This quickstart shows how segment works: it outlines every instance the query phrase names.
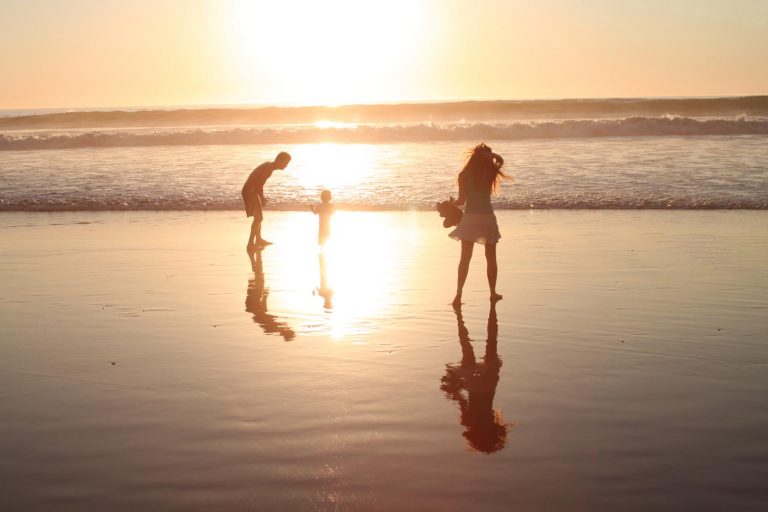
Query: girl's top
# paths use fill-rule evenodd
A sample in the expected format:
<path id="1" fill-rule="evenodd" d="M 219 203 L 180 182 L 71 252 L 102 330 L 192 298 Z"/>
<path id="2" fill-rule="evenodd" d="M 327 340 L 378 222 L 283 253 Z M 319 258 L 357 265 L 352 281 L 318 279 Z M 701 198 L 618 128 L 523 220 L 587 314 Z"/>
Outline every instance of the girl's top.
<path id="1" fill-rule="evenodd" d="M 479 184 L 471 177 L 467 177 L 463 182 L 466 199 L 465 213 L 474 214 L 493 214 L 493 210 L 490 197 L 490 189 Z"/>

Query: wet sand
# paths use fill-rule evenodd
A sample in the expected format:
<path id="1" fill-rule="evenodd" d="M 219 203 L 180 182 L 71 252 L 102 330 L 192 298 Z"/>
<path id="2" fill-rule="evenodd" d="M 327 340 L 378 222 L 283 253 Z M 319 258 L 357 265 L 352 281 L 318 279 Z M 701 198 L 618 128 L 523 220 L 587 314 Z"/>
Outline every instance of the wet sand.
<path id="1" fill-rule="evenodd" d="M 499 288 L 505 299 L 490 308 L 481 247 L 476 248 L 460 314 L 451 308 L 459 248 L 432 212 L 338 213 L 333 243 L 321 258 L 315 246 L 317 218 L 303 212 L 267 212 L 264 235 L 276 243 L 250 261 L 243 248 L 249 223 L 238 212 L 162 212 L 0 213 L 0 506 L 4 510 L 738 510 L 761 510 L 768 499 L 765 391 L 768 387 L 768 213 L 743 211 L 500 211 Z"/>

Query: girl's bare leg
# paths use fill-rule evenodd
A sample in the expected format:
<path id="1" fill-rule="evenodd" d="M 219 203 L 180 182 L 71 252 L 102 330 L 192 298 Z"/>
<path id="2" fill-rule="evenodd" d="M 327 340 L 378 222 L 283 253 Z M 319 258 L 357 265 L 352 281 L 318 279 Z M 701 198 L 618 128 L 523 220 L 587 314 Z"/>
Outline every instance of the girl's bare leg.
<path id="1" fill-rule="evenodd" d="M 487 263 L 487 275 L 490 292 L 490 300 L 494 301 L 502 299 L 502 295 L 496 293 L 496 285 L 498 269 L 497 267 L 496 248 L 496 244 L 485 244 L 485 252 Z"/>
<path id="2" fill-rule="evenodd" d="M 452 304 L 456 306 L 460 305 L 463 289 L 468 273 L 469 266 L 473 251 L 474 246 L 474 242 L 470 241 L 465 241 L 461 240 L 461 255 L 458 267 L 457 286 L 457 292 Z"/>

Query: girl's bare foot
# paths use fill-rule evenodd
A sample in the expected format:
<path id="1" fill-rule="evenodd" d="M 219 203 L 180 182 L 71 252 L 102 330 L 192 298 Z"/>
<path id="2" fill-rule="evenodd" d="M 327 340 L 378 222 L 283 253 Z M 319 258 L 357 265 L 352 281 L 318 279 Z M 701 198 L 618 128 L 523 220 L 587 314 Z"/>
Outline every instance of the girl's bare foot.
<path id="1" fill-rule="evenodd" d="M 461 303 L 461 298 L 462 298 L 460 294 L 457 294 L 453 300 L 452 302 L 452 306 L 455 308 L 457 308 L 461 306 L 462 302 Z"/>
<path id="2" fill-rule="evenodd" d="M 490 294 L 490 301 L 495 302 L 500 300 L 504 297 L 502 295 L 494 292 Z"/>

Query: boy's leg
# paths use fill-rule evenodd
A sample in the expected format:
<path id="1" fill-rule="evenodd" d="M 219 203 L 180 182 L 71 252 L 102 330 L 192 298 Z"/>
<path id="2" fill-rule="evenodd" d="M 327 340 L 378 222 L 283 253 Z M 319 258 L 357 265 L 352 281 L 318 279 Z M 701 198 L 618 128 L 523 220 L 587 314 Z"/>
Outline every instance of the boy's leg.
<path id="1" fill-rule="evenodd" d="M 247 249 L 252 249 L 255 245 L 256 241 L 260 239 L 260 233 L 261 221 L 254 216 L 250 230 L 249 238 L 247 245 Z"/>
<path id="2" fill-rule="evenodd" d="M 262 238 L 261 233 L 261 229 L 262 223 L 263 222 L 259 221 L 256 228 L 256 240 L 255 244 L 260 247 L 264 247 L 273 243 Z"/>
<path id="3" fill-rule="evenodd" d="M 255 244 L 259 246 L 264 246 L 272 244 L 261 237 L 261 230 L 263 218 L 263 209 L 261 200 L 257 195 L 254 211 L 254 223 L 256 224 L 255 231 Z"/>

